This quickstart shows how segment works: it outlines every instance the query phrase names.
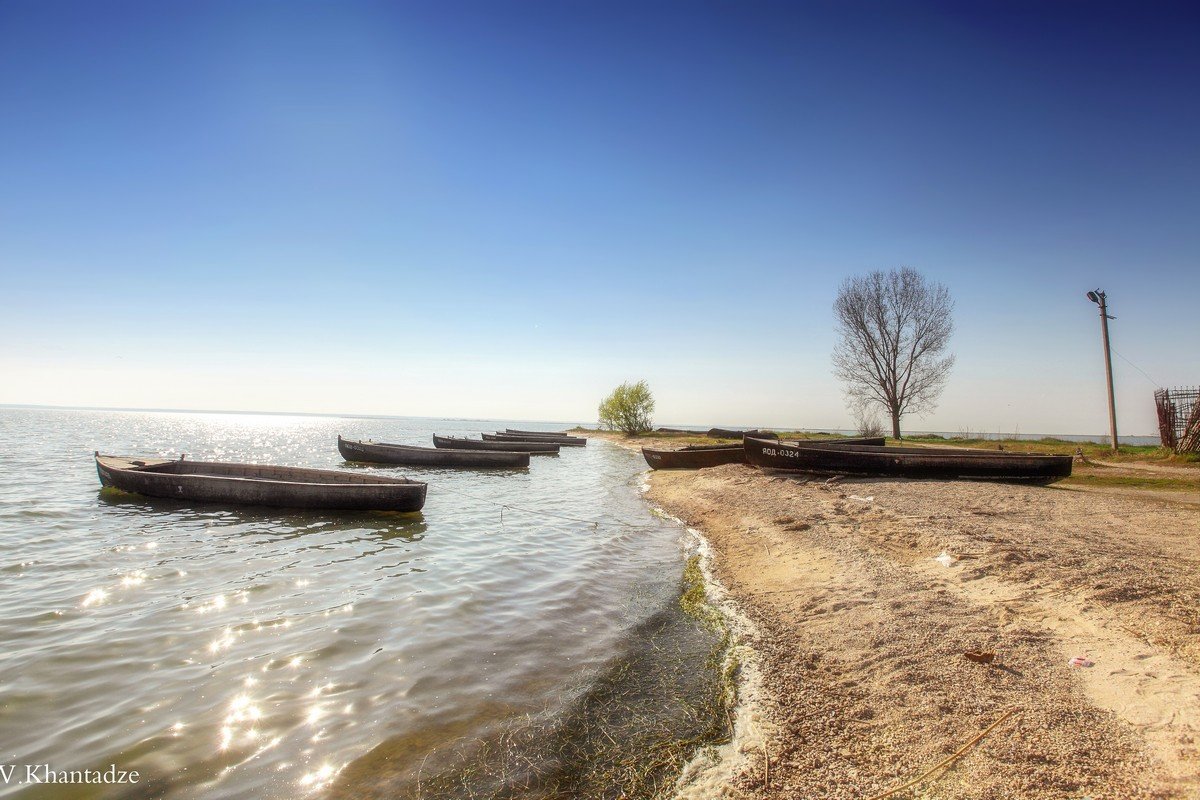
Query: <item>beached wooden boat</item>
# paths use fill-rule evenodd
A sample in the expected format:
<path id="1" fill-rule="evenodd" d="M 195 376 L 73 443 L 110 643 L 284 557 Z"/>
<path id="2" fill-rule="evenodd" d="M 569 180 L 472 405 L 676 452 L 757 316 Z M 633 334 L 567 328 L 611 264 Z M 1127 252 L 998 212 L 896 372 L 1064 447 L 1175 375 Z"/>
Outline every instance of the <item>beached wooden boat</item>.
<path id="1" fill-rule="evenodd" d="M 436 468 L 524 468 L 529 466 L 530 456 L 529 452 L 442 449 L 357 440 L 346 440 L 338 436 L 338 449 L 346 460 L 359 462 L 397 464 L 412 466 Z"/>
<path id="2" fill-rule="evenodd" d="M 524 452 L 534 454 L 558 454 L 560 445 L 554 442 L 508 441 L 493 441 L 443 436 L 433 434 L 434 447 L 450 449 L 502 451 L 513 452 Z"/>
<path id="3" fill-rule="evenodd" d="M 754 437 L 766 439 L 778 439 L 777 434 L 771 432 L 756 430 L 747 430 L 749 431 L 716 428 L 712 428 L 704 434 L 709 438 L 743 439 L 746 437 Z"/>
<path id="4" fill-rule="evenodd" d="M 642 453 L 649 466 L 654 469 L 699 469 L 733 463 L 745 463 L 745 450 L 743 445 L 737 445 L 695 445 L 673 450 L 664 450 L 649 448 L 642 448 Z"/>
<path id="5" fill-rule="evenodd" d="M 586 446 L 588 440 L 573 437 L 553 436 L 541 436 L 534 434 L 514 434 L 497 432 L 493 434 L 481 433 L 482 439 L 490 441 L 543 442 L 557 443 L 562 446 L 572 446 L 581 447 Z"/>
<path id="6" fill-rule="evenodd" d="M 780 442 L 749 438 L 744 441 L 747 462 L 756 466 L 808 472 L 917 478 L 973 479 L 1048 483 L 1071 475 L 1072 458 L 1067 456 L 1013 453 L 962 448 L 888 447 L 879 444 L 853 444 L 846 440 Z"/>
<path id="7" fill-rule="evenodd" d="M 224 505 L 268 506 L 281 508 L 396 511 L 419 511 L 425 503 L 427 484 L 407 479 L 343 471 L 270 465 L 159 459 L 138 459 L 97 454 L 95 458 L 98 475 L 103 486 L 148 496 Z"/>

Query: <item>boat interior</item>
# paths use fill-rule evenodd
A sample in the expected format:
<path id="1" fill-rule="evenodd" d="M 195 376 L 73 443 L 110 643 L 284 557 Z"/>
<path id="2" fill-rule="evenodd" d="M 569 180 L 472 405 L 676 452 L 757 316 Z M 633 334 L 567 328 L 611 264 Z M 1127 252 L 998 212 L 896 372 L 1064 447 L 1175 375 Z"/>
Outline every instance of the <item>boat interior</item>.
<path id="1" fill-rule="evenodd" d="M 272 465 L 262 465 L 179 460 L 137 459 L 101 457 L 104 464 L 115 469 L 134 469 L 138 471 L 182 475 L 191 475 L 306 483 L 346 484 L 415 483 L 409 479 L 386 477 L 377 475 Z"/>

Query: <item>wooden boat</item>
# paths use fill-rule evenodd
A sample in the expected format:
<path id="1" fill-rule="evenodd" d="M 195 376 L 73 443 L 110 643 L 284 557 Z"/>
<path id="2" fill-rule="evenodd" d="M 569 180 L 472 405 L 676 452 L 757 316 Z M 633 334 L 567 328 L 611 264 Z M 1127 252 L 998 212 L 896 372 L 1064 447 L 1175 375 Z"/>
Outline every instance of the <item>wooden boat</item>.
<path id="1" fill-rule="evenodd" d="M 338 436 L 338 450 L 347 461 L 394 464 L 439 468 L 524 468 L 530 465 L 529 452 L 484 451 L 445 449 L 409 446 L 389 443 L 357 440 L 346 440 Z"/>
<path id="2" fill-rule="evenodd" d="M 653 469 L 698 469 L 726 464 L 745 462 L 745 450 L 743 445 L 694 445 L 678 449 L 666 450 L 642 448 L 642 453 L 649 466 Z"/>
<path id="3" fill-rule="evenodd" d="M 712 428 L 704 434 L 709 438 L 743 439 L 746 437 L 754 437 L 766 439 L 777 439 L 778 435 L 771 432 L 756 430 L 743 431 L 739 430 Z"/>
<path id="4" fill-rule="evenodd" d="M 226 505 L 270 506 L 283 508 L 398 511 L 419 511 L 425 503 L 427 484 L 407 479 L 342 471 L 269 465 L 160 459 L 138 459 L 97 454 L 95 458 L 98 475 L 103 486 L 148 496 Z"/>
<path id="5" fill-rule="evenodd" d="M 434 434 L 433 439 L 434 445 L 438 448 L 472 450 L 485 450 L 514 452 L 522 452 L 534 454 L 558 454 L 560 444 L 553 442 L 507 441 L 488 441 L 488 440 L 441 436 Z"/>
<path id="6" fill-rule="evenodd" d="M 565 446 L 574 446 L 581 447 L 586 446 L 588 440 L 572 437 L 562 437 L 540 436 L 533 434 L 512 434 L 498 432 L 494 434 L 481 434 L 483 439 L 489 441 L 543 442 L 550 442 Z"/>
<path id="7" fill-rule="evenodd" d="M 647 448 L 641 449 L 650 467 L 657 469 L 697 469 L 731 463 L 743 463 L 747 461 L 746 455 L 747 439 L 740 445 L 696 445 L 673 450 L 658 450 Z M 838 444 L 845 442 L 863 444 L 884 444 L 884 439 L 878 438 L 830 440 Z M 780 443 L 771 440 L 775 445 Z"/>
<path id="8" fill-rule="evenodd" d="M 956 448 L 888 447 L 878 444 L 850 443 L 850 440 L 806 441 L 797 443 L 747 439 L 744 444 L 748 463 L 756 466 L 808 472 L 888 476 L 914 478 L 977 479 L 1048 483 L 1071 475 L 1072 457 L 1066 456 L 1016 453 Z"/>
<path id="9" fill-rule="evenodd" d="M 566 432 L 549 432 L 529 431 L 513 429 L 509 428 L 502 432 L 497 430 L 496 434 L 500 434 L 524 436 L 531 436 L 539 438 L 550 438 L 561 439 L 573 442 L 581 442 L 586 444 L 587 438 L 573 435 Z"/>

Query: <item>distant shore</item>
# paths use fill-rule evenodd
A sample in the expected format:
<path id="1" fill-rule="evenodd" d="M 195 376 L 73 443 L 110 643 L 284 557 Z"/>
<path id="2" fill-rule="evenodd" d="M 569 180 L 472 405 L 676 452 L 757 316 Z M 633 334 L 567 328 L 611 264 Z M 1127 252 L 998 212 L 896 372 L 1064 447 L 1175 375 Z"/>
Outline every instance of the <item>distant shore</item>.
<path id="1" fill-rule="evenodd" d="M 715 575 L 754 626 L 764 694 L 759 701 L 766 741 L 742 754 L 720 788 L 720 796 L 766 798 L 869 798 L 902 786 L 988 732 L 946 767 L 891 797 L 956 798 L 1200 797 L 1200 509 L 1190 491 L 1200 472 L 1194 465 L 1136 461 L 1135 455 L 1110 466 L 1079 464 L 1078 477 L 1101 473 L 1101 478 L 1052 488 L 993 483 L 857 479 L 831 484 L 797 475 L 771 475 L 743 465 L 651 473 L 647 499 L 702 532 L 713 550 Z M 690 437 L 636 437 L 588 432 L 627 447 L 678 447 Z M 967 660 L 966 653 L 996 653 L 991 665 Z"/>

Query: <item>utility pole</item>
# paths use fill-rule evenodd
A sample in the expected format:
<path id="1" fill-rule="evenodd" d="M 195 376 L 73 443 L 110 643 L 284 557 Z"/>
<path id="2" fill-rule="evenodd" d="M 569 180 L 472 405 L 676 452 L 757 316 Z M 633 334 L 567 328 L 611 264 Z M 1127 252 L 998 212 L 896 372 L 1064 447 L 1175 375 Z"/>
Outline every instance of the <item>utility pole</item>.
<path id="1" fill-rule="evenodd" d="M 1118 438 L 1116 421 L 1114 392 L 1108 326 L 1108 320 L 1116 318 L 1107 314 L 1106 293 L 1098 289 L 1087 293 L 1087 298 L 1098 305 L 1101 323 L 1108 393 L 1108 403 L 1110 422 L 1111 444 L 1113 452 L 1118 452 Z"/>

